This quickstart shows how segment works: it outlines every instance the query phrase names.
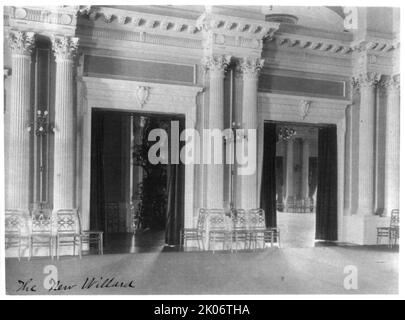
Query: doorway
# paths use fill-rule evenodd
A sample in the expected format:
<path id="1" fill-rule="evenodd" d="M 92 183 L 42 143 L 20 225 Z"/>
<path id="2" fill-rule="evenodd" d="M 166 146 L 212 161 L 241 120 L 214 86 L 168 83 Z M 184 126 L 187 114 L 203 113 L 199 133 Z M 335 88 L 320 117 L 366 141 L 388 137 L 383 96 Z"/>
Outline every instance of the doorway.
<path id="1" fill-rule="evenodd" d="M 266 218 L 270 226 L 280 228 L 283 247 L 312 247 L 320 241 L 337 241 L 337 146 L 336 125 L 317 125 L 281 122 L 266 122 L 264 128 L 264 152 L 261 205 L 271 217 Z"/>
<path id="2" fill-rule="evenodd" d="M 184 219 L 184 166 L 180 163 L 171 161 L 172 153 L 164 151 L 169 150 L 173 141 L 172 130 L 172 123 L 176 123 L 180 131 L 184 126 L 184 117 L 178 115 L 135 113 L 120 111 L 93 109 L 92 114 L 91 171 L 90 226 L 92 230 L 102 230 L 105 234 L 104 252 L 109 253 L 129 253 L 159 251 L 169 247 L 177 247 L 180 241 L 179 235 Z M 157 148 L 155 154 L 159 161 L 150 161 L 149 150 L 155 144 L 161 144 L 163 148 Z M 154 141 L 149 141 L 149 135 L 155 128 L 162 132 Z"/>

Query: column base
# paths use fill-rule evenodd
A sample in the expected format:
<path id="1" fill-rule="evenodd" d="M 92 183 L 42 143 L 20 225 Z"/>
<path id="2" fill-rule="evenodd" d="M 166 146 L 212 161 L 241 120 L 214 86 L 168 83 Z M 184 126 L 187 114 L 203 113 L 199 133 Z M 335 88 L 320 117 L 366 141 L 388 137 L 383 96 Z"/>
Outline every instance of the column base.
<path id="1" fill-rule="evenodd" d="M 390 224 L 390 217 L 382 217 L 375 215 L 360 216 L 358 215 L 353 215 L 349 216 L 343 216 L 343 223 L 342 242 L 350 243 L 360 245 L 377 245 L 377 227 L 388 227 Z"/>

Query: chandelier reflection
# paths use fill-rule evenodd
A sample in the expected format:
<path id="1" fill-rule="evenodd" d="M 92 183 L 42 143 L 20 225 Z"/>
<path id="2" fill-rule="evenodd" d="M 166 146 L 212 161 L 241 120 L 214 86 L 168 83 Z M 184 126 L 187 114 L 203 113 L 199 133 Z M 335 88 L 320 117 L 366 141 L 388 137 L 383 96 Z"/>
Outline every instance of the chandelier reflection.
<path id="1" fill-rule="evenodd" d="M 296 136 L 296 130 L 292 128 L 285 127 L 281 127 L 278 132 L 278 142 L 283 141 L 287 141 L 291 139 L 295 134 Z"/>

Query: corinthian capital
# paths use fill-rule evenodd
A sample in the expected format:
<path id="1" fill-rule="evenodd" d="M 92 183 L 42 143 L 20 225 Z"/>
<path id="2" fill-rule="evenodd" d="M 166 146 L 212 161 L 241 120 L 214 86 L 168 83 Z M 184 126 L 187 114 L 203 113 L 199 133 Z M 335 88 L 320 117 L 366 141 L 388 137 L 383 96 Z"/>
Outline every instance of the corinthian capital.
<path id="1" fill-rule="evenodd" d="M 376 86 L 379 82 L 381 78 L 381 74 L 374 72 L 367 72 L 360 74 L 356 77 L 352 79 L 352 84 L 356 87 L 372 87 Z"/>
<path id="2" fill-rule="evenodd" d="M 204 57 L 202 63 L 206 71 L 208 70 L 213 71 L 223 71 L 226 69 L 230 62 L 231 58 L 231 56 L 227 55 L 211 55 L 213 56 L 208 56 Z"/>
<path id="3" fill-rule="evenodd" d="M 75 37 L 56 36 L 52 36 L 52 47 L 56 60 L 56 61 L 61 60 L 72 60 L 75 58 L 77 51 L 79 38 Z"/>
<path id="4" fill-rule="evenodd" d="M 239 65 L 238 66 L 238 71 L 244 74 L 244 75 L 248 75 L 257 76 L 260 71 L 263 67 L 264 63 L 264 59 L 246 57 L 241 60 Z"/>
<path id="5" fill-rule="evenodd" d="M 31 55 L 34 45 L 35 38 L 35 34 L 33 32 L 11 31 L 8 36 L 9 44 L 13 54 L 27 55 Z"/>

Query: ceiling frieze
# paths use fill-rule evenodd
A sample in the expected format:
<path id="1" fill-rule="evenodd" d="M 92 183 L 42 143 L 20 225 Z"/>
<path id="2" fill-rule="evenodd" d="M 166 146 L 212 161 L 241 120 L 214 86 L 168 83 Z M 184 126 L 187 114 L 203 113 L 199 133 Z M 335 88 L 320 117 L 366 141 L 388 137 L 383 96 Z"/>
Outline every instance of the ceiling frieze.
<path id="1" fill-rule="evenodd" d="M 77 20 L 77 13 L 79 9 L 79 6 L 58 6 L 36 7 L 26 7 L 8 6 L 4 8 L 5 26 L 14 29 L 24 31 L 30 31 L 42 34 L 50 35 L 58 32 L 67 35 L 72 35 L 75 33 Z"/>
<path id="2" fill-rule="evenodd" d="M 255 56 L 260 56 L 263 46 L 263 39 L 271 38 L 279 27 L 278 23 L 262 21 L 218 14 L 209 12 L 205 12 L 197 19 L 197 28 L 202 31 L 203 41 L 203 46 L 206 53 L 217 53 L 221 52 L 232 55 L 236 57 Z"/>
<path id="3" fill-rule="evenodd" d="M 372 39 L 370 40 L 364 40 L 353 43 L 351 47 L 354 51 L 358 52 L 362 52 L 383 53 L 391 52 L 397 49 L 399 49 L 401 43 L 397 40 L 377 39 Z"/>
<path id="4" fill-rule="evenodd" d="M 80 17 L 91 22 L 95 22 L 101 25 L 120 28 L 124 30 L 128 30 L 140 32 L 144 32 L 154 34 L 170 34 L 178 36 L 196 38 L 199 32 L 196 26 L 196 21 L 189 19 L 151 14 L 105 7 L 87 7 L 80 10 Z"/>
<path id="5" fill-rule="evenodd" d="M 276 46 L 282 48 L 292 48 L 300 50 L 304 49 L 308 51 L 314 51 L 342 55 L 346 55 L 350 54 L 353 50 L 350 43 L 340 42 L 342 41 L 336 41 L 329 39 L 315 38 L 309 37 L 293 34 L 275 34 L 273 38 L 268 41 L 268 43 Z"/>

